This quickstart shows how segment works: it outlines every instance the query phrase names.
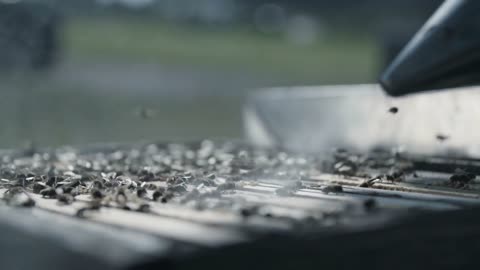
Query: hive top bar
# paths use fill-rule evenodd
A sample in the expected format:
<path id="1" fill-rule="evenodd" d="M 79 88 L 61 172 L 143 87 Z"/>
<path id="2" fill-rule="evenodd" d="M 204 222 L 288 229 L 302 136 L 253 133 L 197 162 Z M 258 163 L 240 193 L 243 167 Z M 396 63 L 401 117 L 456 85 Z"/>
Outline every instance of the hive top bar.
<path id="1" fill-rule="evenodd" d="M 414 156 L 387 150 L 358 155 L 339 148 L 330 152 L 307 155 L 272 149 L 260 149 L 236 142 L 216 142 L 207 140 L 202 142 L 182 144 L 158 144 L 152 143 L 81 148 L 66 147 L 57 149 L 2 152 L 0 156 L 0 182 L 1 212 L 13 218 L 2 220 L 0 224 L 18 232 L 30 231 L 35 237 L 44 238 L 81 257 L 91 258 L 99 267 L 117 269 L 155 259 L 164 260 L 184 256 L 188 257 L 206 250 L 217 250 L 220 254 L 224 246 L 252 244 L 272 235 L 284 237 L 334 234 L 356 231 L 368 231 L 420 213 L 470 208 L 479 204 L 476 174 L 480 169 L 475 160 L 455 161 Z M 100 253 L 92 251 L 98 243 L 93 236 L 104 235 L 101 230 L 111 232 L 102 237 L 106 251 Z M 115 245 L 116 249 L 108 249 L 109 244 Z M 6 261 L 13 259 L 2 255 Z M 28 244 L 27 249 L 36 247 Z M 57 229 L 52 231 L 52 223 Z"/>

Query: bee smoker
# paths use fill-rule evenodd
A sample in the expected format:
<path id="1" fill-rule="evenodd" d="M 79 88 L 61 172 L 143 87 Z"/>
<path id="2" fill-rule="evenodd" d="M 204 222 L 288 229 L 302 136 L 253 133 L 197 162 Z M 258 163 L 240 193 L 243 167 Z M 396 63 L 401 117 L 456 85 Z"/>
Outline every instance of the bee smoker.
<path id="1" fill-rule="evenodd" d="M 380 83 L 389 95 L 397 96 L 424 91 L 431 90 L 473 85 L 480 83 L 480 17 L 480 1 L 472 0 L 446 0 L 387 68 L 381 76 Z"/>

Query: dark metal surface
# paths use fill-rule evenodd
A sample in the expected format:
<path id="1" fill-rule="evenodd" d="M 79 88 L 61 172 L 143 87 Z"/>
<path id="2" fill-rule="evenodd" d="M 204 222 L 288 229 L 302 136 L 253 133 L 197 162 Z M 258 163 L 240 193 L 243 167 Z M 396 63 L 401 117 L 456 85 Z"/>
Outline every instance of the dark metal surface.
<path id="1" fill-rule="evenodd" d="M 178 269 L 194 269 L 200 266 L 216 269 L 310 269 L 318 268 L 327 269 L 465 269 L 477 269 L 480 265 L 477 259 L 477 251 L 480 247 L 478 240 L 480 236 L 478 229 L 480 225 L 479 208 L 437 213 L 431 213 L 414 216 L 399 224 L 393 224 L 367 231 L 325 235 L 313 235 L 303 238 L 285 238 L 281 239 L 272 237 L 252 245 L 247 244 L 226 248 L 222 252 L 220 258 L 216 252 L 206 252 L 183 261 L 178 264 Z M 149 269 L 158 269 L 158 264 L 152 263 L 141 265 Z"/>
<path id="2" fill-rule="evenodd" d="M 419 31 L 381 76 L 380 82 L 389 95 L 398 96 L 422 91 L 480 84 L 480 21 L 477 16 L 480 12 L 480 2 L 475 0 L 447 0 L 435 13 L 431 18 Z"/>
<path id="3" fill-rule="evenodd" d="M 161 239 L 147 234 L 80 220 L 57 214 L 37 208 L 30 209 L 14 208 L 0 205 L 0 229 L 1 233 L 0 246 L 0 257 L 2 269 L 61 269 L 79 270 L 90 269 L 95 270 L 124 269 L 147 260 L 166 256 L 174 251 L 178 253 L 188 251 L 187 247 L 166 239 Z"/>

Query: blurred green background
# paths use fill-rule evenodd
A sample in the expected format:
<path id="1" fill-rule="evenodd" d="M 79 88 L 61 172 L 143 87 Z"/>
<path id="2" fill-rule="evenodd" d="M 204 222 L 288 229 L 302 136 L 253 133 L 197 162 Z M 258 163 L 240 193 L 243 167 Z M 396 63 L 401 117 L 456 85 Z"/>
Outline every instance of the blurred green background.
<path id="1" fill-rule="evenodd" d="M 408 6 L 404 7 L 406 16 L 411 16 L 409 24 L 400 28 L 388 13 L 373 19 L 370 9 L 361 9 L 350 1 L 339 7 L 330 9 L 322 13 L 312 9 L 302 9 L 294 4 L 286 5 L 277 4 L 258 11 L 264 4 L 260 3 L 253 7 L 253 22 L 243 17 L 234 21 L 205 23 L 200 20 L 174 20 L 153 11 L 152 7 L 134 8 L 111 1 L 96 1 L 103 3 L 65 1 L 61 4 L 53 1 L 46 9 L 61 14 L 55 24 L 55 60 L 46 67 L 33 68 L 22 65 L 5 65 L 0 74 L 0 148 L 20 147 L 28 142 L 43 146 L 148 140 L 180 140 L 206 138 L 242 138 L 241 108 L 248 94 L 261 88 L 276 86 L 365 83 L 374 82 L 386 59 L 390 57 L 390 42 L 396 47 L 403 44 L 435 6 L 434 1 L 413 16 Z M 255 27 L 261 13 L 265 13 L 267 22 Z M 383 6 L 393 14 L 398 14 L 398 8 Z M 35 11 L 43 21 L 47 19 L 46 13 Z M 372 8 L 382 4 L 377 1 L 371 1 Z M 278 30 L 273 23 L 282 23 L 282 30 Z M 299 20 L 286 20 L 278 15 Z M 295 17 L 286 14 L 302 14 Z"/>

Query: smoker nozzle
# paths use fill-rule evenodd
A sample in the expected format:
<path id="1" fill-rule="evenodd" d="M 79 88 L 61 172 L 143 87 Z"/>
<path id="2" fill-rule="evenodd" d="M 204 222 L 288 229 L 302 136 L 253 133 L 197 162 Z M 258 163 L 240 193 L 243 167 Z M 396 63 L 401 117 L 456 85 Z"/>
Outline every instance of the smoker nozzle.
<path id="1" fill-rule="evenodd" d="M 418 92 L 446 88 L 472 85 L 480 83 L 480 0 L 446 0 L 387 68 L 381 76 L 380 83 L 387 93 L 393 96 L 398 96 Z"/>

